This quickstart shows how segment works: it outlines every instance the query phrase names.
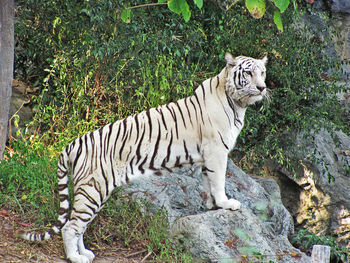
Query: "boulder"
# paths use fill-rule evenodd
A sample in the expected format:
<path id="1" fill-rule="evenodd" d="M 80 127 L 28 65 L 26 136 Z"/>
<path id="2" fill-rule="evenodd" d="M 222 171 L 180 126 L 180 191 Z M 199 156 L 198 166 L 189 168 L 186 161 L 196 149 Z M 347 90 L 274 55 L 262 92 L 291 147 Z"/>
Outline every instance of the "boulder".
<path id="1" fill-rule="evenodd" d="M 340 244 L 350 247 L 350 231 L 350 137 L 345 134 L 341 131 L 327 131 L 323 129 L 316 131 L 310 131 L 311 136 L 305 136 L 305 132 L 292 135 L 290 137 L 295 138 L 295 142 L 289 151 L 291 160 L 296 164 L 301 164 L 295 175 L 278 166 L 268 165 L 268 171 L 279 180 L 282 192 L 282 199 L 285 204 L 292 213 L 298 228 L 306 226 L 315 232 L 325 235 L 332 235 L 337 236 Z"/>
<path id="2" fill-rule="evenodd" d="M 332 12 L 339 13 L 345 13 L 350 14 L 350 4 L 349 0 L 332 0 L 330 1 L 331 5 L 331 8 Z"/>
<path id="3" fill-rule="evenodd" d="M 179 246 L 186 246 L 191 252 L 195 258 L 212 262 L 237 262 L 244 259 L 251 260 L 269 259 L 273 261 L 284 262 L 309 262 L 310 258 L 292 246 L 288 240 L 294 231 L 293 218 L 282 203 L 279 188 L 275 181 L 271 178 L 266 178 L 251 176 L 242 171 L 229 160 L 227 168 L 226 189 L 227 196 L 239 200 L 242 204 L 242 209 L 234 211 L 220 209 L 214 210 L 207 210 L 204 204 L 206 196 L 203 190 L 201 168 L 182 169 L 176 172 L 161 176 L 150 176 L 146 178 L 138 179 L 123 190 L 137 200 L 145 199 L 151 202 L 153 209 L 166 208 L 169 225 L 169 237 Z"/>
<path id="4" fill-rule="evenodd" d="M 330 39 L 333 41 L 326 42 L 327 46 L 324 53 L 331 58 L 340 60 L 341 64 L 341 78 L 349 80 L 350 78 L 350 67 L 349 63 L 350 59 L 350 0 L 315 0 L 311 8 L 301 16 L 295 19 L 294 27 L 299 28 L 304 28 L 307 26 L 310 38 L 317 38 L 323 41 L 325 39 Z M 338 69 L 329 69 L 329 73 L 334 72 L 338 72 Z"/>

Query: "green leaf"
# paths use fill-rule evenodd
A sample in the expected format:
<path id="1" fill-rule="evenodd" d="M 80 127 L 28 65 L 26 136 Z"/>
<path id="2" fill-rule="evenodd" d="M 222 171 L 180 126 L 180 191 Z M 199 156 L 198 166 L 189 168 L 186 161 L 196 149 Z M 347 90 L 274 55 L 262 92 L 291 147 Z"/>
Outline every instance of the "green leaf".
<path id="1" fill-rule="evenodd" d="M 280 12 L 282 13 L 288 8 L 290 1 L 291 0 L 272 0 L 277 8 L 279 8 Z"/>
<path id="2" fill-rule="evenodd" d="M 177 14 L 181 14 L 181 2 L 184 0 L 169 0 L 168 3 L 168 7 L 169 9 Z"/>
<path id="3" fill-rule="evenodd" d="M 273 20 L 276 25 L 278 29 L 279 30 L 283 32 L 283 27 L 282 20 L 280 14 L 281 13 L 277 10 L 275 10 L 274 13 Z"/>
<path id="4" fill-rule="evenodd" d="M 19 126 L 19 119 L 20 121 L 19 115 L 15 114 L 17 115 L 14 115 L 14 125 L 17 129 Z"/>
<path id="5" fill-rule="evenodd" d="M 126 9 L 122 11 L 121 16 L 122 21 L 126 23 L 130 23 L 131 19 L 131 9 Z"/>
<path id="6" fill-rule="evenodd" d="M 169 0 L 168 3 L 168 8 L 172 11 L 178 14 L 182 14 L 184 18 L 185 21 L 188 22 L 190 18 L 191 14 L 189 7 L 189 6 L 186 0 Z"/>
<path id="7" fill-rule="evenodd" d="M 261 18 L 264 14 L 266 9 L 266 5 L 265 0 L 245 0 L 245 4 L 248 10 L 253 17 L 257 19 Z"/>
<path id="8" fill-rule="evenodd" d="M 169 0 L 158 0 L 158 3 L 164 3 L 168 1 Z"/>
<path id="9" fill-rule="evenodd" d="M 191 14 L 191 12 L 189 6 L 186 1 L 184 1 L 184 5 L 182 7 L 182 12 L 185 22 L 188 22 L 190 18 Z"/>
<path id="10" fill-rule="evenodd" d="M 201 9 L 203 6 L 203 0 L 193 0 L 195 4 L 196 4 L 199 9 Z"/>

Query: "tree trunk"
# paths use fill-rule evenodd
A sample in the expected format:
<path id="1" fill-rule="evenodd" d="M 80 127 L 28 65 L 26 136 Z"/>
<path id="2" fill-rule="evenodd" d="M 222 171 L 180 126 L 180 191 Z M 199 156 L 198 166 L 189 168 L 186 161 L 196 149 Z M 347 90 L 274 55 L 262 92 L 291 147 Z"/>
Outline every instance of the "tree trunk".
<path id="1" fill-rule="evenodd" d="M 14 64 L 14 0 L 0 0 L 0 161 L 3 157 L 3 152 L 5 147 L 7 136 L 8 123 L 10 103 L 12 91 L 13 70 Z"/>

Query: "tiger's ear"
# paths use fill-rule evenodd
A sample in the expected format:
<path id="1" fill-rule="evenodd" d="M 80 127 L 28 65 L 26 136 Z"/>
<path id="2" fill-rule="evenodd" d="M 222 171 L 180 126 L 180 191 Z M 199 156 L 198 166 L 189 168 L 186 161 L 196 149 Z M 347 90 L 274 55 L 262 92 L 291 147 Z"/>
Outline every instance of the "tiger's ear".
<path id="1" fill-rule="evenodd" d="M 265 65 L 268 59 L 266 54 L 261 60 L 264 64 Z"/>
<path id="2" fill-rule="evenodd" d="M 232 66 L 232 67 L 236 65 L 236 63 L 235 59 L 231 53 L 227 52 L 225 54 L 225 58 L 227 65 Z"/>

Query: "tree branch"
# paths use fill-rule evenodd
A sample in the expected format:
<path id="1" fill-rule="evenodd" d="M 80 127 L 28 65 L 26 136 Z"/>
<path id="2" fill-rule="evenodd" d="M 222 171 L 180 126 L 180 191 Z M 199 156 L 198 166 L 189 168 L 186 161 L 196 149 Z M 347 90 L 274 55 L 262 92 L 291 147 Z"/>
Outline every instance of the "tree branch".
<path id="1" fill-rule="evenodd" d="M 138 8 L 152 6 L 167 5 L 167 2 L 163 3 L 153 3 L 143 4 L 139 5 L 126 8 L 126 10 L 129 10 Z"/>

